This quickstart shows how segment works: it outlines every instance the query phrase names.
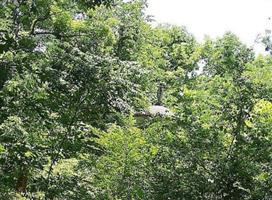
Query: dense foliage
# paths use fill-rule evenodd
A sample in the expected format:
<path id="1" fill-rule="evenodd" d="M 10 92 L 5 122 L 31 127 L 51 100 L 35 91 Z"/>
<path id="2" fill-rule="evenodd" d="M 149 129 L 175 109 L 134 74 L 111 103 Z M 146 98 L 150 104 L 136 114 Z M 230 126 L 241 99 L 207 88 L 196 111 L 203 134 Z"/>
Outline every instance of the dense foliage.
<path id="1" fill-rule="evenodd" d="M 142 199 L 227 200 L 272 200 L 272 57 L 257 56 L 232 33 L 227 33 L 222 37 L 215 40 L 207 38 L 202 45 L 184 28 L 170 25 L 151 26 L 149 17 L 145 15 L 146 1 L 142 0 L 123 1 L 95 0 L 0 0 L 0 17 L 0 199 Z M 158 85 L 164 85 L 163 105 L 171 109 L 171 115 L 154 115 L 146 114 L 149 107 L 156 103 Z"/>

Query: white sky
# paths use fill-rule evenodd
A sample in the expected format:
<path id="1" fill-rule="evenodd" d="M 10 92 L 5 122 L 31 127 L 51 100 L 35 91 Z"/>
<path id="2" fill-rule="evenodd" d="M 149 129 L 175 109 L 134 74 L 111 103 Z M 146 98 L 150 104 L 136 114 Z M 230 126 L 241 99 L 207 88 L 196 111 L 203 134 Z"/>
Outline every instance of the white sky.
<path id="1" fill-rule="evenodd" d="M 240 37 L 241 40 L 251 46 L 254 42 L 258 33 L 264 33 L 265 29 L 269 29 L 272 25 L 272 21 L 267 19 L 272 16 L 272 0 L 148 0 L 149 7 L 147 10 L 147 15 L 153 15 L 157 23 L 168 23 L 177 25 L 186 26 L 187 30 L 196 36 L 196 37 L 200 42 L 206 34 L 213 38 L 220 36 L 227 31 L 231 31 Z"/>

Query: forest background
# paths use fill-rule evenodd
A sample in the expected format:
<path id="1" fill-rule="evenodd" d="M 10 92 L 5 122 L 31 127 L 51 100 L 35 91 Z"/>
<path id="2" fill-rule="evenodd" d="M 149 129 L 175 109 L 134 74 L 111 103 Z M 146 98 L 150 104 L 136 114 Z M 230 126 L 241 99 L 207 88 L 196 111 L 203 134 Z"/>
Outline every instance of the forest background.
<path id="1" fill-rule="evenodd" d="M 97 0 L 0 0 L 0 9 L 0 199 L 185 199 L 268 200 L 272 198 L 272 60 L 271 56 L 255 55 L 252 49 L 243 44 L 237 36 L 229 32 L 216 39 L 207 38 L 201 43 L 183 27 L 168 25 L 152 26 L 149 16 L 144 13 L 148 2 L 141 0 L 123 1 Z M 169 110 L 168 114 L 162 113 L 150 113 L 149 109 L 156 104 Z M 270 34 L 260 38 L 268 53 L 271 49 Z M 162 96 L 161 102 L 157 101 L 157 96 Z M 157 93 L 159 87 L 164 92 Z"/>

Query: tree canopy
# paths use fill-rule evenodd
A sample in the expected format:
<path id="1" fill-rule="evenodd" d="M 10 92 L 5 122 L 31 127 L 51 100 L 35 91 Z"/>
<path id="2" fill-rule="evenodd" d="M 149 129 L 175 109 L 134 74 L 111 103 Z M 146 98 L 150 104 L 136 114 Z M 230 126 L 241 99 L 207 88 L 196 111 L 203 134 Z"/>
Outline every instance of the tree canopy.
<path id="1" fill-rule="evenodd" d="M 258 56 L 232 33 L 227 33 L 216 39 L 207 39 L 201 44 L 183 27 L 166 24 L 154 27 L 145 12 L 148 3 L 144 0 L 121 1 L 99 0 L 2 0 L 0 10 L 0 199 L 50 199 L 54 200 L 75 199 L 116 199 L 120 200 L 135 199 L 162 200 L 166 199 L 195 200 L 239 200 L 268 200 L 272 198 L 272 56 Z M 157 103 L 164 109 L 168 110 L 172 114 L 147 113 L 151 106 Z"/>

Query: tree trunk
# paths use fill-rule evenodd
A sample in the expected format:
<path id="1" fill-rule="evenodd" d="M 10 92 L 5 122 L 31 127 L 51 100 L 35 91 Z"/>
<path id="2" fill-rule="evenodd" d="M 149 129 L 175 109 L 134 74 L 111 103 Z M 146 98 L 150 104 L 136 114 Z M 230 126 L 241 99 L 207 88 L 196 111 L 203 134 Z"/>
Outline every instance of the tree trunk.
<path id="1" fill-rule="evenodd" d="M 26 193 L 27 185 L 28 177 L 28 173 L 26 168 L 24 167 L 23 167 L 20 172 L 18 177 L 15 189 L 18 193 Z"/>

